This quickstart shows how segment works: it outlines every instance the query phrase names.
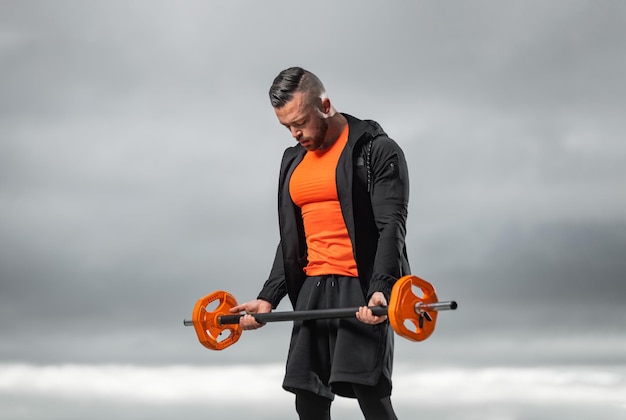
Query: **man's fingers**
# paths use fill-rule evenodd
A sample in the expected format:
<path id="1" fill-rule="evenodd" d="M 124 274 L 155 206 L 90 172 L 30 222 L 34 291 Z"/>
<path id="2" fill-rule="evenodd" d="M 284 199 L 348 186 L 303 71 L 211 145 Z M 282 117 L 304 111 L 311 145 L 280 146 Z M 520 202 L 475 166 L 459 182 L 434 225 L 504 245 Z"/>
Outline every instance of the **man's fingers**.
<path id="1" fill-rule="evenodd" d="M 232 308 L 230 310 L 231 313 L 237 313 L 243 311 L 243 305 L 239 305 Z"/>
<path id="2" fill-rule="evenodd" d="M 383 315 L 383 316 L 375 316 L 370 308 L 366 306 L 361 306 L 356 314 L 357 319 L 361 322 L 374 325 L 382 322 L 386 320 L 387 316 Z"/>

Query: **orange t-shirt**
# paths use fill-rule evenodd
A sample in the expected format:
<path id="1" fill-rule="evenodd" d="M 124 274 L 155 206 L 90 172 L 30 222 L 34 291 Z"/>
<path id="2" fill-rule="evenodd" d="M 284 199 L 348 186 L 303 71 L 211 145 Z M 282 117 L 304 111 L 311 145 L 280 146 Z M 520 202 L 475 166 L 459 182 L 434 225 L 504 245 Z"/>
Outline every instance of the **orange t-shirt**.
<path id="1" fill-rule="evenodd" d="M 289 187 L 292 200 L 301 208 L 308 251 L 308 264 L 304 270 L 307 275 L 314 276 L 332 274 L 357 277 L 358 273 L 353 254 L 353 250 L 339 203 L 336 185 L 336 170 L 339 157 L 347 142 L 348 136 L 348 125 L 339 137 L 328 149 L 320 151 L 308 151 L 291 176 Z"/>

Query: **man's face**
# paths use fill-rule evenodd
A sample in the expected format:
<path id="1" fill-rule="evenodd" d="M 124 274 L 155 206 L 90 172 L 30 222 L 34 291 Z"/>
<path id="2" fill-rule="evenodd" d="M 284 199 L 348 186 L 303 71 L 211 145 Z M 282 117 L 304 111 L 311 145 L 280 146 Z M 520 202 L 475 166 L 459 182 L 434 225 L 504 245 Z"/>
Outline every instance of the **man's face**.
<path id="1" fill-rule="evenodd" d="M 328 127 L 328 123 L 325 118 L 325 114 L 321 110 L 307 102 L 305 95 L 301 92 L 297 92 L 293 95 L 293 99 L 280 108 L 274 108 L 276 114 L 280 123 L 286 127 L 294 138 L 306 149 L 309 151 L 319 150 L 324 148 L 324 142 Z"/>

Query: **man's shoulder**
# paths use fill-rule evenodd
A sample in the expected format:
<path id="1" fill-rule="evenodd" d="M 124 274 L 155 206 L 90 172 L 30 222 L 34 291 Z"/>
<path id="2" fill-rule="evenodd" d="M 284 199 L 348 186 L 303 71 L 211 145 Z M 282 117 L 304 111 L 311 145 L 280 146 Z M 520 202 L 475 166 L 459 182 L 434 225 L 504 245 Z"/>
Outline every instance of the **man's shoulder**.
<path id="1" fill-rule="evenodd" d="M 366 132 L 373 136 L 380 135 L 384 135 L 385 133 L 380 124 L 374 120 L 368 119 L 360 119 L 353 116 L 349 114 L 343 114 L 347 119 L 350 129 L 353 130 Z"/>
<path id="2" fill-rule="evenodd" d="M 357 143 L 360 140 L 365 137 L 369 139 L 387 139 L 389 138 L 379 123 L 370 119 L 359 119 L 348 114 L 343 114 L 347 119 L 349 126 L 349 141 L 353 144 Z"/>
<path id="3" fill-rule="evenodd" d="M 348 114 L 342 114 L 348 119 L 350 130 L 354 136 L 355 140 L 365 135 L 372 140 L 375 147 L 386 149 L 386 148 L 390 148 L 394 149 L 400 146 L 389 136 L 378 122 L 370 119 L 359 119 Z"/>

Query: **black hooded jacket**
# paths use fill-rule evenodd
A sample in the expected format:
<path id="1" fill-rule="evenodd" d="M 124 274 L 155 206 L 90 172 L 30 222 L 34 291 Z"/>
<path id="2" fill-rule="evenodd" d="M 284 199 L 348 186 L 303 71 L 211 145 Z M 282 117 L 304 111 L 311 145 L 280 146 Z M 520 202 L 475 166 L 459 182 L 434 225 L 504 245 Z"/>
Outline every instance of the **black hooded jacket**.
<path id="1" fill-rule="evenodd" d="M 349 133 L 348 141 L 340 156 L 337 168 L 337 187 L 338 197 L 347 229 L 350 238 L 362 288 L 367 301 L 375 291 L 383 292 L 388 301 L 393 285 L 398 278 L 410 274 L 405 242 L 409 187 L 408 171 L 404 155 L 397 143 L 388 137 L 379 124 L 373 121 L 362 120 L 343 114 L 348 119 Z M 271 272 L 257 298 L 270 302 L 275 309 L 284 296 L 288 294 L 294 308 L 300 290 L 306 277 L 303 269 L 307 264 L 307 249 L 302 218 L 300 208 L 293 203 L 289 191 L 289 182 L 291 175 L 306 153 L 306 149 L 299 144 L 287 149 L 284 153 L 280 170 L 278 194 L 278 206 L 280 238 Z"/>

